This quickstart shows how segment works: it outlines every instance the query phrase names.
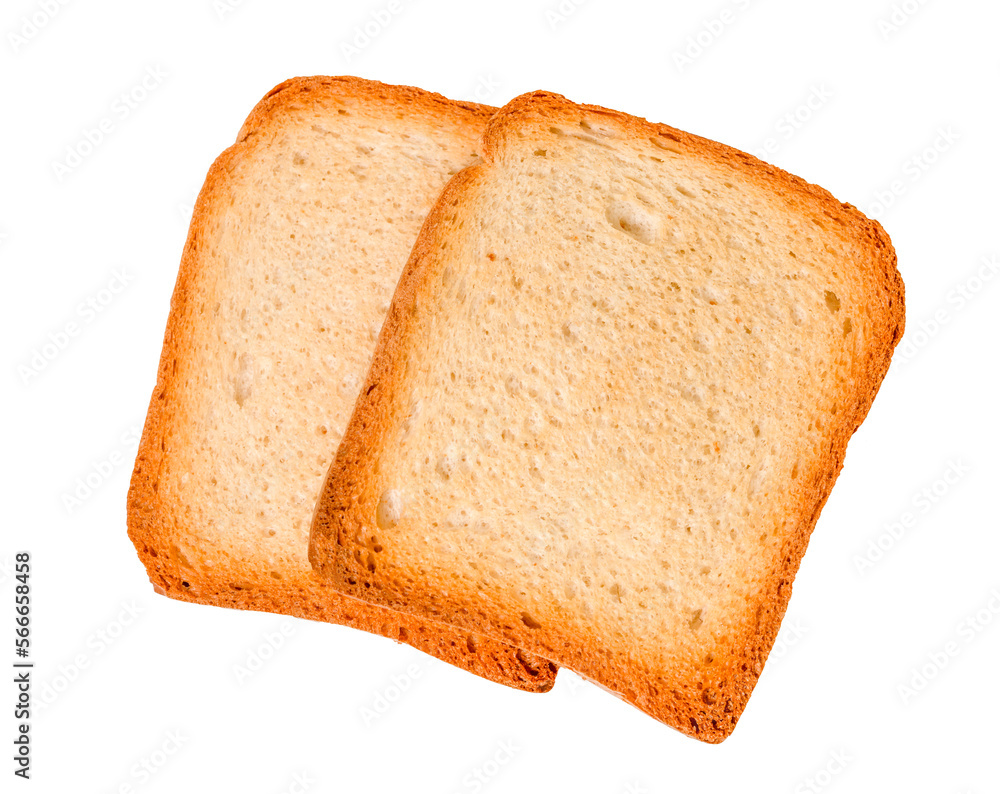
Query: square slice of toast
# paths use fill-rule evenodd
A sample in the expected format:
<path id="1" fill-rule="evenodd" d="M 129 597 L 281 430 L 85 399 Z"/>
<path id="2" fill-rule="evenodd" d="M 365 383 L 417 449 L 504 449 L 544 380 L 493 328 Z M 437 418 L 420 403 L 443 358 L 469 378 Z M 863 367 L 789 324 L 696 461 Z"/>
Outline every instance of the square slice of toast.
<path id="1" fill-rule="evenodd" d="M 312 529 L 310 556 L 314 565 L 343 593 L 504 640 L 582 673 L 668 725 L 705 742 L 720 742 L 735 728 L 774 641 L 808 539 L 844 461 L 847 442 L 867 414 L 904 327 L 903 287 L 890 241 L 880 225 L 813 185 L 732 148 L 641 119 L 543 92 L 518 97 L 492 117 L 484 137 L 483 160 L 454 177 L 428 217 L 395 293 L 362 393 L 328 476 Z"/>
<path id="2" fill-rule="evenodd" d="M 528 691 L 546 691 L 554 684 L 555 666 L 507 644 L 344 596 L 314 575 L 307 558 L 309 526 L 326 470 L 352 410 L 397 279 L 428 210 L 451 175 L 475 160 L 477 143 L 493 108 L 448 100 L 434 93 L 351 78 L 314 77 L 290 80 L 273 89 L 250 114 L 236 141 L 212 166 L 196 204 L 171 306 L 160 364 L 128 496 L 128 531 L 156 589 L 172 598 L 225 607 L 266 611 L 347 625 L 398 640 L 493 681 Z"/>

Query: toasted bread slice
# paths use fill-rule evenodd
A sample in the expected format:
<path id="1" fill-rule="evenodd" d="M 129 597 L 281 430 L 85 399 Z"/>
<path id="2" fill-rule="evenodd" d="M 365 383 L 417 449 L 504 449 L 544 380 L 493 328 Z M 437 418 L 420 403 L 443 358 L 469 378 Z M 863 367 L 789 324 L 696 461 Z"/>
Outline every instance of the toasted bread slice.
<path id="1" fill-rule="evenodd" d="M 904 328 L 903 289 L 891 244 L 881 226 L 819 188 L 724 145 L 616 112 L 539 92 L 518 98 L 493 116 L 484 138 L 484 160 L 453 179 L 430 214 L 394 295 L 365 386 L 328 476 L 312 527 L 311 560 L 343 593 L 505 640 L 582 673 L 662 721 L 702 741 L 721 742 L 735 727 L 772 645 L 806 544 L 843 461 L 848 440 L 865 416 Z"/>
<path id="2" fill-rule="evenodd" d="M 316 578 L 307 561 L 308 535 L 316 499 L 361 385 L 392 292 L 424 217 L 450 176 L 475 159 L 476 145 L 492 109 L 418 91 L 354 78 L 293 79 L 274 88 L 249 115 L 236 143 L 214 162 L 196 205 L 171 306 L 160 365 L 128 496 L 128 531 L 155 587 L 172 598 L 227 607 L 268 611 L 348 625 L 398 640 L 491 680 L 529 691 L 547 691 L 554 683 L 555 667 L 503 643 L 348 598 Z"/>

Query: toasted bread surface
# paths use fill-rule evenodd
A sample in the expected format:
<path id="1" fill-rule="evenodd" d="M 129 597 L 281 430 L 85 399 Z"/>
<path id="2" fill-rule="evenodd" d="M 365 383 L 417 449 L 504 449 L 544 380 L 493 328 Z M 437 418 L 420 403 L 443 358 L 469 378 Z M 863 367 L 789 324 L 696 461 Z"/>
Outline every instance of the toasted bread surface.
<path id="1" fill-rule="evenodd" d="M 455 176 L 432 209 L 398 286 L 365 384 L 328 476 L 312 527 L 310 559 L 337 588 L 350 595 L 508 641 L 582 673 L 662 721 L 702 741 L 721 742 L 735 728 L 774 640 L 808 539 L 843 463 L 847 444 L 869 409 L 904 327 L 903 288 L 890 241 L 881 226 L 827 192 L 735 149 L 642 119 L 539 92 L 517 98 L 492 117 L 484 137 L 483 160 Z"/>

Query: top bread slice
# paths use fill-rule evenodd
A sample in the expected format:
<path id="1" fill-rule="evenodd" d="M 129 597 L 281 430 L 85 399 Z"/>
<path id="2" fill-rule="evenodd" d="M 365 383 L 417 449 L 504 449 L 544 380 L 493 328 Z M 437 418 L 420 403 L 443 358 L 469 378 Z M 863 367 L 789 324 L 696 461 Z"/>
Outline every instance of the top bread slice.
<path id="1" fill-rule="evenodd" d="M 455 176 L 430 214 L 398 286 L 364 388 L 327 479 L 312 529 L 310 560 L 344 593 L 506 640 L 582 673 L 658 719 L 702 741 L 720 742 L 734 729 L 774 640 L 806 542 L 842 465 L 848 440 L 865 416 L 904 328 L 903 289 L 890 242 L 881 227 L 829 193 L 734 149 L 668 127 L 544 92 L 519 97 L 495 114 L 485 133 L 483 161 Z"/>
<path id="2" fill-rule="evenodd" d="M 555 667 L 504 643 L 348 598 L 316 578 L 307 559 L 309 526 L 323 478 L 351 412 L 393 290 L 424 217 L 450 176 L 476 159 L 476 145 L 492 110 L 418 90 L 349 78 L 294 78 L 276 87 L 252 110 L 235 143 L 214 162 L 197 201 L 171 305 L 156 387 L 151 400 L 128 496 L 128 531 L 156 589 L 175 599 L 236 608 L 260 610 L 349 625 L 400 641 L 491 680 L 529 691 L 547 691 L 554 683 Z"/>

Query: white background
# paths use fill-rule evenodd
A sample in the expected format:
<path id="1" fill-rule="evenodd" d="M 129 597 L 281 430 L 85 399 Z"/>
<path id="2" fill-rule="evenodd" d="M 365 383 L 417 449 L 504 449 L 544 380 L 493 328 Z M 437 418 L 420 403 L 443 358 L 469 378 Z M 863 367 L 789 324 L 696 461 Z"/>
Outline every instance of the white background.
<path id="1" fill-rule="evenodd" d="M 3 665 L 12 657 L 14 583 L 8 570 L 16 549 L 33 551 L 36 697 L 33 781 L 10 786 L 13 761 L 2 761 L 3 791 L 131 791 L 512 792 L 839 791 L 996 792 L 1000 645 L 1000 542 L 997 514 L 999 274 L 982 264 L 1000 255 L 998 126 L 1000 5 L 986 0 L 906 1 L 895 16 L 888 0 L 637 3 L 618 0 L 554 3 L 400 0 L 390 22 L 350 58 L 342 47 L 382 4 L 277 1 L 69 2 L 48 13 L 42 0 L 8 0 L 0 13 L 0 260 L 3 270 L 3 525 L 0 626 Z M 246 114 L 271 86 L 294 75 L 348 73 L 498 103 L 539 87 L 661 121 L 754 152 L 773 139 L 767 158 L 881 219 L 896 245 L 907 292 L 908 330 L 872 412 L 856 437 L 797 578 L 781 639 L 732 738 L 720 746 L 706 746 L 674 732 L 564 670 L 550 695 L 527 695 L 476 679 L 404 646 L 341 627 L 177 603 L 154 595 L 125 532 L 125 497 L 135 446 L 154 379 L 167 310 L 191 205 L 211 160 L 232 142 Z M 58 179 L 54 167 L 105 117 L 114 127 L 80 164 Z M 74 320 L 81 332 L 38 373 L 22 377 L 35 351 Z M 411 666 L 418 674 L 386 713 L 367 727 L 361 714 Z M 125 118 L 115 98 L 139 85 L 150 67 L 166 75 Z M 93 317 L 78 312 L 123 267 L 129 284 Z M 75 508 L 64 503 L 81 478 L 114 459 L 103 482 Z M 249 679 L 239 681 L 236 668 L 278 636 L 281 646 Z M 11 756 L 13 686 L 4 685 L 3 759 Z M 927 685 L 905 697 L 899 688 L 926 664 Z M 879 539 L 886 551 L 862 572 L 857 561 Z M 508 741 L 515 750 L 501 765 L 488 764 Z M 913 516 L 897 539 L 886 527 Z M 23 30 L 31 18 L 44 24 L 30 37 Z"/>

